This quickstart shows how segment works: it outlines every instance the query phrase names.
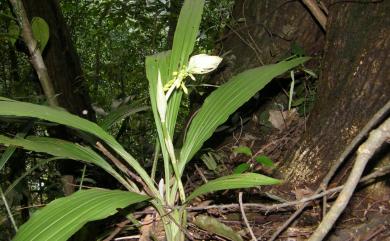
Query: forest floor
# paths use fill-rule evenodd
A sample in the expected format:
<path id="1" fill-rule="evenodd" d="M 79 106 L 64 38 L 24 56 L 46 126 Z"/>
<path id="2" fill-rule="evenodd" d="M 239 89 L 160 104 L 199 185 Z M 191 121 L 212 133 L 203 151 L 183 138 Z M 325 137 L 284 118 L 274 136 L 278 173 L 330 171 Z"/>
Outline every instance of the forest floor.
<path id="1" fill-rule="evenodd" d="M 217 170 L 209 171 L 201 162 L 197 163 L 188 178 L 186 188 L 191 189 L 216 177 L 233 172 L 236 167 L 243 163 L 247 163 L 251 166 L 248 171 L 252 171 L 266 175 L 274 176 L 279 164 L 285 160 L 288 150 L 292 150 L 297 146 L 300 136 L 305 130 L 305 118 L 294 115 L 284 119 L 284 126 L 277 129 L 271 126 L 259 126 L 257 118 L 252 118 L 244 124 L 239 126 L 227 136 L 212 155 L 218 164 Z M 274 232 L 281 228 L 284 222 L 303 204 L 298 201 L 314 194 L 310 189 L 300 189 L 294 190 L 296 200 L 284 200 L 278 197 L 263 192 L 259 189 L 228 191 L 210 195 L 197 200 L 193 206 L 198 208 L 196 214 L 203 212 L 218 219 L 238 232 L 247 240 L 251 240 L 250 230 L 251 228 L 257 240 L 270 240 Z M 352 240 L 366 241 L 371 240 L 390 240 L 390 197 L 385 201 L 370 200 L 369 196 L 364 196 L 364 192 L 357 191 L 327 240 L 337 241 Z M 324 198 L 318 198 L 311 201 L 308 206 L 291 224 L 286 227 L 276 240 L 287 240 L 291 241 L 308 239 L 322 219 L 324 202 Z M 261 155 L 268 156 L 276 165 L 272 168 L 257 164 L 253 157 Z M 220 237 L 210 235 L 190 225 L 190 231 L 207 240 L 225 240 Z M 233 151 L 238 147 L 248 147 L 254 153 L 250 156 Z M 337 196 L 337 192 L 327 196 L 325 204 L 328 210 Z M 244 214 L 240 209 L 240 205 L 247 205 Z M 243 192 L 242 203 L 239 203 L 239 192 Z M 342 185 L 339 183 L 331 183 L 330 188 Z M 248 223 L 244 222 L 243 215 L 247 217 Z"/>

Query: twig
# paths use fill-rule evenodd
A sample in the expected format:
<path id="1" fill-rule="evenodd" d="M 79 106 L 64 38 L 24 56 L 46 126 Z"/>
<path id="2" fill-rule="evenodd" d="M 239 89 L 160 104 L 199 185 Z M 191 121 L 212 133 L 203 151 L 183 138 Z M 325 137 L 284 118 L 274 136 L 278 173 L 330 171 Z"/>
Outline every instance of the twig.
<path id="1" fill-rule="evenodd" d="M 308 203 L 304 203 L 304 204 L 298 207 L 300 208 L 296 210 L 283 224 L 283 225 L 278 228 L 276 232 L 274 232 L 270 238 L 269 237 L 268 241 L 274 241 L 279 235 L 282 232 L 290 225 L 290 223 L 294 221 L 308 205 Z"/>
<path id="2" fill-rule="evenodd" d="M 376 236 L 385 230 L 385 226 L 383 225 L 379 227 L 374 230 L 374 232 L 373 232 L 367 237 L 361 240 L 363 241 L 367 241 L 371 240 Z"/>
<path id="3" fill-rule="evenodd" d="M 202 172 L 202 170 L 196 165 L 198 164 L 195 164 L 195 168 L 198 173 L 203 181 L 204 183 L 208 183 L 208 180 L 207 179 Z"/>
<path id="4" fill-rule="evenodd" d="M 347 158 L 357 147 L 363 140 L 372 129 L 380 123 L 381 123 L 390 111 L 390 101 L 388 101 L 369 121 L 359 133 L 351 142 L 340 156 L 339 158 L 333 165 L 326 176 L 323 180 L 319 187 L 314 194 L 317 194 L 325 190 L 328 184 L 338 169 L 341 165 Z M 269 241 L 273 241 L 294 219 L 289 219 L 274 233 Z M 309 203 L 305 203 L 291 216 L 297 217 L 306 207 Z"/>
<path id="5" fill-rule="evenodd" d="M 85 163 L 84 165 L 81 178 L 79 185 L 79 190 L 83 189 L 82 188 L 85 177 L 86 169 L 87 165 Z"/>
<path id="6" fill-rule="evenodd" d="M 243 206 L 242 197 L 242 192 L 239 192 L 239 201 L 240 209 L 242 216 L 243 219 L 249 231 L 253 241 L 256 241 L 257 240 L 251 227 L 246 216 Z"/>
<path id="7" fill-rule="evenodd" d="M 128 175 L 142 185 L 142 186 L 147 194 L 153 197 L 154 196 L 147 186 L 140 177 L 127 168 L 124 164 L 108 151 L 100 142 L 96 142 L 96 147 L 107 157 L 124 173 Z M 130 190 L 132 191 L 139 192 L 137 186 L 131 181 L 129 179 L 129 182 L 131 182 L 131 186 L 132 186 L 134 190 Z"/>
<path id="8" fill-rule="evenodd" d="M 18 228 L 15 221 L 9 206 L 5 196 L 4 195 L 2 188 L 0 186 L 0 193 L 4 204 L 8 214 L 8 216 L 10 220 L 15 231 L 16 233 L 18 230 Z"/>
<path id="9" fill-rule="evenodd" d="M 128 236 L 116 238 L 114 239 L 115 241 L 126 240 L 135 239 L 139 240 L 140 236 L 141 235 L 130 235 L 132 236 Z"/>
<path id="10" fill-rule="evenodd" d="M 104 241 L 108 241 L 112 240 L 115 236 L 121 232 L 125 226 L 131 222 L 132 221 L 127 219 L 123 221 L 116 225 L 117 226 L 113 232 L 111 232 L 111 233 L 108 237 L 103 240 Z"/>
<path id="11" fill-rule="evenodd" d="M 324 218 L 314 233 L 310 238 L 309 241 L 318 241 L 322 240 L 327 234 L 343 211 L 347 205 L 351 197 L 368 162 L 377 150 L 381 147 L 383 143 L 390 139 L 390 117 L 385 122 L 376 129 L 371 132 L 367 141 L 362 144 L 359 148 L 355 163 L 343 189 L 331 209 Z"/>
<path id="12" fill-rule="evenodd" d="M 310 11 L 316 19 L 320 24 L 323 30 L 326 31 L 326 26 L 327 18 L 324 13 L 318 5 L 316 1 L 314 0 L 302 0 L 302 1 Z"/>

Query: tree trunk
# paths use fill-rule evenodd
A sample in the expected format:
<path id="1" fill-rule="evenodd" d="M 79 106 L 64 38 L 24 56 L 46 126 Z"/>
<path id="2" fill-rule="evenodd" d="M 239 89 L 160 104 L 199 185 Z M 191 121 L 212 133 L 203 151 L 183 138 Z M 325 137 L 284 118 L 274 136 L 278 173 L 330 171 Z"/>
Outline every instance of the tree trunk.
<path id="1" fill-rule="evenodd" d="M 170 0 L 169 3 L 169 11 L 168 24 L 169 28 L 168 30 L 167 41 L 168 49 L 170 49 L 172 48 L 174 35 L 176 28 L 178 17 L 180 13 L 181 7 L 183 3 L 183 0 Z"/>
<path id="2" fill-rule="evenodd" d="M 236 1 L 233 12 L 233 18 L 235 22 L 221 39 L 223 46 L 223 50 L 227 54 L 224 61 L 227 66 L 221 78 L 226 79 L 233 74 L 241 72 L 246 69 L 266 64 L 274 63 L 283 59 L 291 55 L 291 46 L 295 43 L 304 49 L 307 55 L 312 56 L 318 55 L 322 50 L 324 42 L 324 34 L 320 27 L 316 24 L 311 15 L 299 1 L 288 1 L 282 0 L 266 1 L 249 0 L 245 1 Z"/>
<path id="3" fill-rule="evenodd" d="M 337 3 L 329 7 L 330 13 L 328 21 L 326 45 L 321 76 L 319 80 L 317 99 L 307 124 L 307 131 L 303 136 L 297 149 L 291 153 L 290 161 L 283 164 L 279 169 L 284 179 L 288 182 L 287 190 L 298 188 L 308 187 L 313 190 L 317 188 L 322 179 L 335 161 L 346 147 L 370 119 L 390 98 L 390 63 L 388 59 L 390 51 L 390 19 L 388 14 L 390 10 L 390 1 L 385 1 L 376 4 L 346 3 Z"/>
<path id="4" fill-rule="evenodd" d="M 72 113 L 83 117 L 93 121 L 95 120 L 95 114 L 91 106 L 88 92 L 81 68 L 80 61 L 73 45 L 71 39 L 66 23 L 62 14 L 57 0 L 43 0 L 39 1 L 29 0 L 22 0 L 28 16 L 30 20 L 34 17 L 38 16 L 42 18 L 48 23 L 50 31 L 50 37 L 47 45 L 42 54 L 51 80 L 52 80 L 57 97 L 60 106 Z M 64 184 L 64 191 L 66 195 L 72 194 L 74 187 L 74 176 L 81 168 L 81 163 L 69 160 L 59 162 L 59 169 L 61 173 Z M 64 139 L 72 139 L 74 135 L 64 128 L 61 127 L 54 129 L 52 135 Z"/>
<path id="5" fill-rule="evenodd" d="M 24 0 L 23 3 L 30 20 L 36 16 L 43 18 L 49 24 L 50 34 L 50 39 L 43 53 L 43 57 L 51 79 L 52 79 L 60 105 L 65 108 L 70 112 L 77 115 L 83 116 L 91 120 L 95 120 L 95 115 L 91 107 L 89 95 L 85 83 L 79 58 L 73 45 L 71 39 L 66 23 L 62 14 L 57 0 L 43 0 L 39 1 L 29 0 Z M 87 115 L 82 114 L 84 110 L 88 111 Z"/>
<path id="6" fill-rule="evenodd" d="M 305 64 L 306 67 L 320 69 L 320 77 L 317 81 L 317 92 L 314 106 L 309 116 L 305 130 L 296 144 L 287 144 L 288 150 L 279 158 L 274 176 L 284 180 L 283 185 L 263 187 L 261 191 L 268 192 L 270 197 L 289 199 L 297 199 L 309 189 L 315 191 L 327 173 L 340 155 L 377 111 L 390 100 L 390 63 L 388 59 L 390 49 L 390 1 L 363 2 L 359 1 L 323 1 L 329 11 L 325 33 L 300 1 L 242 1 L 236 0 L 233 16 L 236 20 L 240 20 L 237 25 L 231 26 L 222 40 L 223 52 L 227 53 L 224 59 L 224 71 L 217 76 L 218 82 L 224 82 L 232 75 L 257 65 L 273 63 L 288 56 L 291 44 L 295 42 L 303 48 L 307 55 L 315 57 L 315 62 Z M 343 217 L 351 218 L 357 221 L 361 216 L 369 225 L 385 218 L 381 211 L 371 211 L 387 208 L 390 192 L 388 182 L 378 182 L 356 194 L 350 203 Z M 385 149 L 370 161 L 370 166 L 366 168 L 368 173 L 375 166 L 389 165 L 390 161 L 389 149 Z M 340 167 L 332 185 L 340 185 L 348 174 L 354 158 L 348 157 L 347 164 Z M 344 240 L 351 239 L 351 226 L 344 223 L 347 230 L 337 229 L 338 237 L 329 237 L 329 240 Z M 363 236 L 367 226 L 362 224 L 361 234 L 353 231 L 353 235 Z M 266 88 L 259 95 L 269 95 Z M 290 136 L 289 130 L 280 135 Z M 299 223 L 304 225 L 305 219 L 301 219 Z M 287 147 L 277 147 L 282 151 Z M 293 142 L 293 138 L 286 138 Z M 269 140 L 268 144 L 276 140 Z M 313 219 L 309 221 L 311 227 Z"/>
<path id="7" fill-rule="evenodd" d="M 389 55 L 390 33 L 390 20 L 388 15 L 390 2 L 386 1 L 375 3 L 361 3 L 349 2 L 326 4 L 329 14 L 326 35 L 307 8 L 299 1 L 249 1 L 236 1 L 233 16 L 238 23 L 230 28 L 223 38 L 222 46 L 226 54 L 224 71 L 217 76 L 218 82 L 223 81 L 234 74 L 255 66 L 272 63 L 289 56 L 292 44 L 296 43 L 304 49 L 307 55 L 315 57 L 321 56 L 325 42 L 325 52 L 321 60 L 321 75 L 318 81 L 318 92 L 315 104 L 307 123 L 306 131 L 302 136 L 298 146 L 287 152 L 283 163 L 277 168 L 278 176 L 284 179 L 286 184 L 276 188 L 270 187 L 276 194 L 289 198 L 294 198 L 294 189 L 299 188 L 305 188 L 316 189 L 329 169 L 341 153 L 373 115 L 379 109 L 390 99 L 390 62 L 386 61 Z"/>

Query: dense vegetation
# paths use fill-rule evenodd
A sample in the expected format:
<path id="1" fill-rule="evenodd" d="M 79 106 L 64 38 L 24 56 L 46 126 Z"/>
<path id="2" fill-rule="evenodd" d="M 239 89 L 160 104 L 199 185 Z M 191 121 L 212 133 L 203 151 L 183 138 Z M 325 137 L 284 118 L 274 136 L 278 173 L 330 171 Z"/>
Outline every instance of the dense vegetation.
<path id="1" fill-rule="evenodd" d="M 351 3 L 305 0 L 299 1 L 169 0 L 122 1 L 108 0 L 94 1 L 11 0 L 0 3 L 0 118 L 0 240 L 111 240 L 121 235 L 143 240 L 223 239 L 233 240 L 277 238 L 306 207 L 311 206 L 296 225 L 298 235 L 289 230 L 284 234 L 308 237 L 305 227 L 310 226 L 311 240 L 323 239 L 345 207 L 354 192 L 366 165 L 374 172 L 364 180 L 377 181 L 390 171 L 388 149 L 384 148 L 373 157 L 378 161 L 367 163 L 374 154 L 390 137 L 388 125 L 390 83 L 387 56 L 390 44 L 387 37 L 389 2 Z M 359 190 L 371 199 L 352 198 L 350 211 L 345 213 L 346 233 L 360 223 L 348 217 L 360 217 L 361 223 L 368 226 L 386 219 L 382 211 L 388 208 L 385 198 L 389 190 L 386 184 Z M 323 204 L 309 202 L 304 198 L 325 195 L 327 187 L 344 184 L 340 198 L 327 214 L 325 197 Z M 284 211 L 297 210 L 283 226 Z M 384 238 L 387 232 L 382 229 L 374 234 Z M 269 211 L 278 213 L 274 219 L 267 217 Z M 316 232 L 311 222 L 321 223 Z M 364 209 L 374 210 L 374 215 L 367 215 Z M 362 237 L 369 235 L 360 230 L 355 232 Z M 254 203 L 242 204 L 243 192 L 246 200 Z M 351 168 L 350 177 L 344 178 Z"/>

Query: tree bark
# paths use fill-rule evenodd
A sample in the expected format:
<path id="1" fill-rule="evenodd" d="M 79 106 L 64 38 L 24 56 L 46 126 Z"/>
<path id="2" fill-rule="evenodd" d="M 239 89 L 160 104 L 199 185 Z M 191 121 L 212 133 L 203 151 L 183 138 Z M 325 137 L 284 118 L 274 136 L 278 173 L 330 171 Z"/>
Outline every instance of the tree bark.
<path id="1" fill-rule="evenodd" d="M 259 65 L 273 63 L 288 56 L 293 42 L 301 46 L 309 56 L 320 57 L 315 59 L 317 64 L 321 61 L 321 71 L 315 105 L 308 120 L 306 131 L 296 146 L 285 154 L 286 162 L 280 163 L 277 169 L 277 176 L 285 180 L 285 184 L 277 187 L 265 188 L 287 199 L 295 199 L 295 190 L 301 188 L 308 188 L 315 190 L 332 165 L 344 149 L 359 132 L 376 111 L 380 109 L 390 98 L 390 64 L 388 60 L 390 39 L 390 21 L 388 13 L 390 9 L 390 1 L 381 1 L 376 3 L 346 2 L 339 2 L 331 3 L 324 1 L 329 12 L 325 34 L 307 8 L 299 1 L 236 1 L 233 16 L 237 23 L 229 29 L 222 39 L 222 50 L 226 53 L 224 71 L 217 76 L 218 82 L 223 82 L 234 74 Z M 349 167 L 344 167 L 342 171 L 347 171 Z"/>
<path id="2" fill-rule="evenodd" d="M 59 105 L 72 113 L 94 121 L 96 120 L 95 114 L 91 106 L 89 95 L 81 68 L 80 61 L 72 42 L 66 23 L 62 14 L 57 0 L 43 0 L 39 1 L 29 0 L 23 0 L 24 5 L 28 16 L 30 20 L 34 17 L 38 16 L 44 19 L 48 23 L 50 32 L 49 41 L 43 53 L 43 58 L 46 65 L 48 73 L 53 82 L 54 87 Z M 68 160 L 59 162 L 59 169 L 62 176 L 62 180 L 64 184 L 64 193 L 69 196 L 74 190 L 74 175 L 78 174 L 81 167 L 79 162 Z M 74 140 L 74 134 L 70 133 L 65 127 L 60 127 L 52 130 L 52 135 L 59 138 L 66 139 L 70 139 Z"/>
<path id="3" fill-rule="evenodd" d="M 42 0 L 40 1 L 28 0 L 23 1 L 28 16 L 30 20 L 36 16 L 43 18 L 49 24 L 50 34 L 50 39 L 43 53 L 44 61 L 47 67 L 50 78 L 53 80 L 54 86 L 60 106 L 65 108 L 71 113 L 85 117 L 91 120 L 95 120 L 95 115 L 93 109 L 91 108 L 89 95 L 85 83 L 84 77 L 81 68 L 80 60 L 74 47 L 68 29 L 57 0 Z M 87 115 L 83 115 L 84 110 L 88 111 Z"/>
<path id="4" fill-rule="evenodd" d="M 255 67 L 266 64 L 274 63 L 283 59 L 291 55 L 291 47 L 293 43 L 296 43 L 304 49 L 307 55 L 312 56 L 316 56 L 321 53 L 324 43 L 324 33 L 321 28 L 317 25 L 314 19 L 299 1 L 288 1 L 282 0 L 266 1 L 248 0 L 246 1 L 236 1 L 233 11 L 233 17 L 235 24 L 228 26 L 228 32 L 218 41 L 222 41 L 223 50 L 226 54 L 224 60 L 226 68 L 224 72 L 218 79 L 226 80 L 232 75 L 241 72 L 246 69 Z"/>
<path id="5" fill-rule="evenodd" d="M 358 3 L 337 3 L 330 6 L 330 15 L 328 21 L 328 29 L 321 78 L 319 79 L 317 100 L 311 113 L 307 125 L 307 131 L 303 136 L 297 149 L 290 153 L 292 157 L 289 162 L 284 163 L 279 169 L 283 177 L 287 182 L 287 190 L 298 188 L 308 187 L 313 190 L 317 188 L 322 179 L 344 149 L 359 132 L 373 115 L 390 99 L 390 63 L 388 59 L 390 51 L 390 19 L 388 14 L 390 10 L 390 1 L 386 1 L 379 3 L 364 4 Z"/>
<path id="6" fill-rule="evenodd" d="M 37 75 L 44 93 L 47 99 L 48 104 L 53 107 L 58 106 L 57 96 L 56 96 L 52 81 L 48 74 L 47 68 L 43 60 L 42 54 L 42 50 L 38 46 L 38 41 L 34 38 L 32 28 L 23 4 L 21 0 L 10 0 L 11 5 L 12 4 L 14 12 L 18 20 L 18 24 L 20 25 L 21 29 L 21 36 L 28 50 L 28 54 L 31 62 Z"/>
<path id="7" fill-rule="evenodd" d="M 168 25 L 169 27 L 168 31 L 167 40 L 168 49 L 170 49 L 172 48 L 174 35 L 176 28 L 178 17 L 180 13 L 181 8 L 183 3 L 183 0 L 170 0 L 169 3 L 169 10 Z"/>

